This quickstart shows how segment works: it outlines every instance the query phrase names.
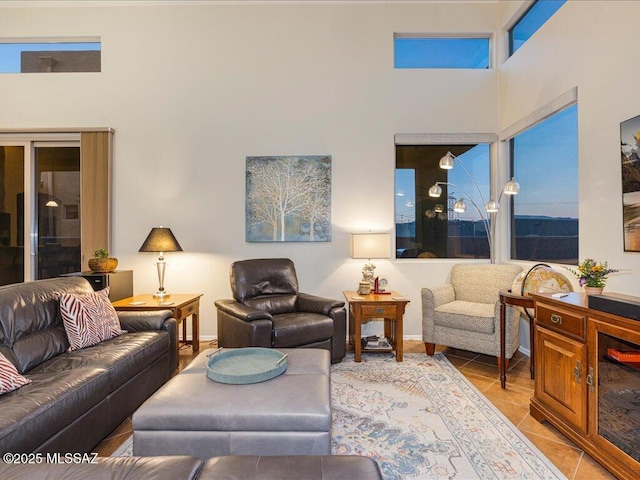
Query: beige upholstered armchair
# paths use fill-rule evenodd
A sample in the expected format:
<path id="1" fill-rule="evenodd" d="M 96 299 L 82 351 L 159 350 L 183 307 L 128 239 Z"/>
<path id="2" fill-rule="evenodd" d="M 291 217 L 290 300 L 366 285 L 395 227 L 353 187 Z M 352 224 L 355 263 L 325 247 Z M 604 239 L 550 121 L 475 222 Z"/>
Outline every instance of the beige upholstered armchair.
<path id="1" fill-rule="evenodd" d="M 428 355 L 433 355 L 436 344 L 452 347 L 498 357 L 498 364 L 500 353 L 500 316 L 499 291 L 511 288 L 513 281 L 522 270 L 519 266 L 507 264 L 455 264 L 451 272 L 451 283 L 434 288 L 422 288 L 423 340 Z M 519 346 L 518 334 L 520 311 L 517 307 L 506 305 L 506 351 L 505 356 L 507 360 L 511 358 Z"/>

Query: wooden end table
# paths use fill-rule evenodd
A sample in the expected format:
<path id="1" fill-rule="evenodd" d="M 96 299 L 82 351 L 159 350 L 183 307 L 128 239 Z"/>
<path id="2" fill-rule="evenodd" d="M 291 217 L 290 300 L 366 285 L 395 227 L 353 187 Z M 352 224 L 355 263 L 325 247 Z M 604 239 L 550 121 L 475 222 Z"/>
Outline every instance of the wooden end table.
<path id="1" fill-rule="evenodd" d="M 533 297 L 519 295 L 511 292 L 511 290 L 504 290 L 499 292 L 500 308 L 500 376 L 501 388 L 505 390 L 506 384 L 506 367 L 505 363 L 506 347 L 506 304 L 522 307 L 529 318 L 530 322 L 530 379 L 534 378 L 535 355 L 534 354 L 534 321 L 528 310 L 530 308 L 534 308 L 535 305 Z"/>
<path id="2" fill-rule="evenodd" d="M 182 322 L 182 342 L 185 344 L 192 344 L 193 353 L 199 351 L 199 302 L 202 294 L 171 294 L 162 299 L 156 298 L 151 294 L 140 294 L 117 301 L 112 304 L 117 311 L 129 311 L 172 310 L 172 316 L 176 319 L 179 329 Z M 186 335 L 186 320 L 190 315 L 192 319 L 192 340 L 187 342 Z"/>
<path id="3" fill-rule="evenodd" d="M 391 350 L 395 350 L 396 361 L 403 362 L 403 316 L 406 304 L 410 301 L 397 292 L 393 291 L 389 294 L 378 294 L 360 295 L 354 291 L 344 291 L 343 293 L 349 305 L 349 339 L 354 349 L 354 357 L 356 362 L 361 362 L 361 352 L 381 353 L 390 350 L 370 349 L 361 348 L 361 325 L 371 319 L 384 318 L 384 335 L 388 340 L 391 346 Z"/>

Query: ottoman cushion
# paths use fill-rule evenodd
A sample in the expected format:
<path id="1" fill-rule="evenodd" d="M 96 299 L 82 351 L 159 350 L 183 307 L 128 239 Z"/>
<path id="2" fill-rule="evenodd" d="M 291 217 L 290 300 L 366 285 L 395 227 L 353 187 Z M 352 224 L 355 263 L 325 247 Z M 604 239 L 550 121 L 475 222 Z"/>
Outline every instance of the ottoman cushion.
<path id="1" fill-rule="evenodd" d="M 143 404 L 133 416 L 134 444 L 134 455 L 146 456 L 157 455 L 192 455 L 207 458 L 222 455 L 325 455 L 330 453 L 331 410 L 330 405 L 330 353 L 320 349 L 282 349 L 283 353 L 289 353 L 287 370 L 281 375 L 265 382 L 246 385 L 230 385 L 215 382 L 206 376 L 206 362 L 212 350 L 205 350 L 182 372 L 168 382 Z"/>

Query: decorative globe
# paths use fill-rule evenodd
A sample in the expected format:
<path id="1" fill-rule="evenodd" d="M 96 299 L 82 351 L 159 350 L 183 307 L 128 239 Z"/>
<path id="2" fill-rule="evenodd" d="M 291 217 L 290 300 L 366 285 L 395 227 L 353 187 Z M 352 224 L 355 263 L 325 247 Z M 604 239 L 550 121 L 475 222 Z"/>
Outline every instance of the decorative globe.
<path id="1" fill-rule="evenodd" d="M 514 281 L 511 289 L 512 293 L 528 296 L 532 293 L 548 293 L 573 292 L 573 287 L 569 279 L 561 273 L 557 271 L 545 264 L 538 264 L 533 266 L 530 270 L 521 272 Z M 532 310 L 528 309 L 530 316 L 534 315 Z"/>

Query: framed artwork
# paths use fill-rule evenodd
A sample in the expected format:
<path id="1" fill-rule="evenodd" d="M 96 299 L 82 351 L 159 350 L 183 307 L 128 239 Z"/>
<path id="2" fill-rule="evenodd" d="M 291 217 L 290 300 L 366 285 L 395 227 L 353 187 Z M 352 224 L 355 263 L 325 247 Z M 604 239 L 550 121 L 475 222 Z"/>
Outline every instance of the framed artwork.
<path id="1" fill-rule="evenodd" d="M 331 156 L 260 156 L 258 157 L 246 157 L 246 242 L 331 242 Z"/>
<path id="2" fill-rule="evenodd" d="M 621 145 L 623 212 L 624 244 L 624 251 L 640 252 L 640 115 L 621 123 Z"/>

